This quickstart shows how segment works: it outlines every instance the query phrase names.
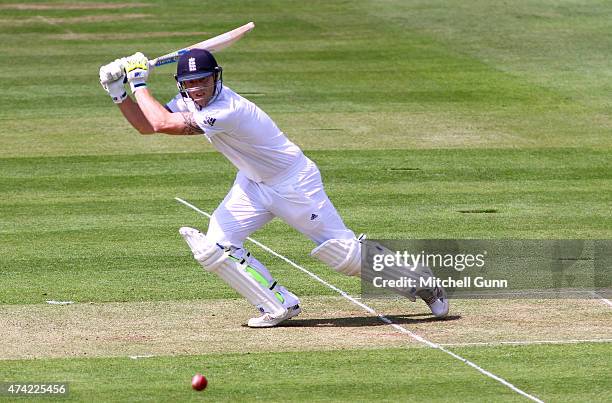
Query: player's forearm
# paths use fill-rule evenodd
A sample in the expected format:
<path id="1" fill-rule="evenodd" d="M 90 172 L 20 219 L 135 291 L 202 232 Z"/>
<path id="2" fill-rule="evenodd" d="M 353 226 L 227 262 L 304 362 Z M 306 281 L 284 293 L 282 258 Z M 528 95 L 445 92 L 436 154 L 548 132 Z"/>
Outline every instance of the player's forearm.
<path id="1" fill-rule="evenodd" d="M 148 76 L 148 72 L 149 60 L 141 53 L 139 52 L 125 59 L 125 71 L 127 80 L 137 102 L 140 111 L 154 132 L 175 135 L 183 135 L 202 134 L 203 130 L 199 126 L 195 120 L 192 112 L 180 112 L 174 113 L 170 112 L 154 98 L 146 87 L 146 80 Z"/>
<path id="2" fill-rule="evenodd" d="M 121 103 L 118 106 L 123 115 L 130 124 L 137 130 L 142 134 L 150 134 L 155 133 L 154 129 L 150 124 L 137 103 L 133 101 L 129 96 Z"/>
<path id="3" fill-rule="evenodd" d="M 142 113 L 154 132 L 164 132 L 168 129 L 171 112 L 169 112 L 152 96 L 147 88 L 137 89 L 134 94 Z"/>

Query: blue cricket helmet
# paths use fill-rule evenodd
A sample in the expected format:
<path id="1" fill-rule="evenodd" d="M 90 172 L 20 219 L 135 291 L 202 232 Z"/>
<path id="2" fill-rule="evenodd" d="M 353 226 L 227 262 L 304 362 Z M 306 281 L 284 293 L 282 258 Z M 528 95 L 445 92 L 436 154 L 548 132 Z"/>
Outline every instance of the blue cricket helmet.
<path id="1" fill-rule="evenodd" d="M 184 84 L 185 81 L 205 78 L 210 76 L 214 76 L 214 88 L 212 97 L 208 100 L 207 105 L 213 102 L 220 93 L 222 89 L 222 69 L 218 64 L 215 58 L 209 51 L 202 49 L 191 49 L 180 55 L 177 65 L 177 72 L 175 76 L 178 88 L 182 96 L 191 98 L 189 93 L 197 91 L 199 87 L 187 89 Z"/>

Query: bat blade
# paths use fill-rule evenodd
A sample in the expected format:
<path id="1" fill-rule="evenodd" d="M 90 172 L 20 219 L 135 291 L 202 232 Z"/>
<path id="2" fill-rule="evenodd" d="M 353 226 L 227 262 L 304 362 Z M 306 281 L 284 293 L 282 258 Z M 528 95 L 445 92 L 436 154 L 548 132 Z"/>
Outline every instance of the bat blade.
<path id="1" fill-rule="evenodd" d="M 206 49 L 212 53 L 217 52 L 228 47 L 241 38 L 247 33 L 251 31 L 256 25 L 252 22 L 248 23 L 235 29 L 206 40 L 197 43 L 185 48 L 172 52 L 149 61 L 149 67 L 151 68 L 163 65 L 177 62 L 181 54 L 182 54 L 193 48 L 202 49 Z"/>

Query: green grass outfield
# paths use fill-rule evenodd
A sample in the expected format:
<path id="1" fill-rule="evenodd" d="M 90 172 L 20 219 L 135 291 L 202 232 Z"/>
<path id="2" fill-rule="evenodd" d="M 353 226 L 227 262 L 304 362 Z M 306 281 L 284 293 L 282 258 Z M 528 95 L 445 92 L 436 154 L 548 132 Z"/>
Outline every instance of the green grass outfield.
<path id="1" fill-rule="evenodd" d="M 76 400 L 97 401 L 170 401 L 201 400 L 202 396 L 189 389 L 188 383 L 192 373 L 205 370 L 210 386 L 204 393 L 209 401 L 263 400 L 268 401 L 294 400 L 303 401 L 370 401 L 374 400 L 405 401 L 422 396 L 435 401 L 524 401 L 521 397 L 508 389 L 503 389 L 475 371 L 468 371 L 462 363 L 442 354 L 433 357 L 430 350 L 416 348 L 411 349 L 352 350 L 312 352 L 308 354 L 291 352 L 281 353 L 224 354 L 220 355 L 163 357 L 134 360 L 127 358 L 30 360 L 8 362 L 3 365 L 3 374 L 11 378 L 39 379 L 42 374 L 54 374 L 55 378 L 69 381 L 69 397 Z M 609 372 L 608 346 L 598 344 L 584 345 L 465 348 L 456 349 L 457 353 L 478 361 L 486 361 L 491 369 L 511 377 L 519 387 L 537 387 L 541 395 L 551 400 L 587 401 L 605 401 L 609 396 L 609 378 L 592 374 Z M 573 361 L 573 366 L 563 366 L 552 372 L 551 368 L 569 359 Z M 435 376 L 439 371 L 434 365 L 444 369 L 444 376 Z"/>
<path id="2" fill-rule="evenodd" d="M 2 228 L 4 286 L 0 295 L 0 303 L 38 303 L 47 299 L 89 301 L 134 301 L 174 299 L 221 298 L 234 294 L 216 278 L 197 270 L 190 253 L 177 231 L 182 224 L 206 229 L 208 220 L 173 200 L 178 196 L 209 212 L 213 211 L 231 185 L 235 171 L 220 154 L 174 154 L 68 157 L 14 158 L 0 160 L 5 169 L 0 188 L 10 196 L 0 201 Z M 605 238 L 610 236 L 612 193 L 601 190 L 612 180 L 612 162 L 609 152 L 598 150 L 540 149 L 534 150 L 402 150 L 312 151 L 308 153 L 321 167 L 328 191 L 349 226 L 374 238 L 555 238 L 560 237 Z M 255 238 L 353 292 L 359 292 L 359 282 L 332 272 L 306 253 L 313 247 L 310 242 L 278 219 L 255 234 Z M 304 275 L 296 275 L 294 268 L 262 255 L 262 259 L 274 267 L 274 274 L 303 295 L 333 293 Z M 460 213 L 469 209 L 497 211 L 493 213 Z M 46 281 L 39 281 L 42 272 Z"/>
<path id="3" fill-rule="evenodd" d="M 178 196 L 211 213 L 231 186 L 235 169 L 201 137 L 139 136 L 124 120 L 96 81 L 99 65 L 140 50 L 152 58 L 253 20 L 257 28 L 242 40 L 218 55 L 226 84 L 260 105 L 321 168 L 328 193 L 350 228 L 374 238 L 612 238 L 612 70 L 610 66 L 612 5 L 604 1 L 520 1 L 511 3 L 424 1 L 360 1 L 175 2 L 88 2 L 0 3 L 0 320 L 19 320 L 2 316 L 3 307 L 37 305 L 49 300 L 72 300 L 79 304 L 152 301 L 233 301 L 238 296 L 214 277 L 200 271 L 177 232 L 182 224 L 206 228 L 206 219 L 174 201 Z M 415 347 L 407 342 L 406 348 L 337 349 L 238 353 L 230 344 L 226 353 L 166 356 L 134 361 L 124 356 L 87 358 L 76 357 L 0 360 L 0 381 L 53 380 L 70 382 L 71 398 L 79 400 L 185 400 L 202 397 L 218 400 L 404 400 L 461 401 L 524 400 L 520 395 L 439 351 Z M 460 347 L 450 349 L 545 401 L 605 401 L 611 394 L 610 343 L 553 345 Z M 314 245 L 277 219 L 252 236 L 350 293 L 359 293 L 359 283 L 331 271 L 307 255 Z M 284 284 L 304 296 L 329 296 L 335 293 L 259 249 L 252 249 Z M 162 100 L 176 94 L 170 66 L 152 73 L 150 88 Z M 203 370 L 212 382 L 203 396 L 190 390 L 189 377 Z M 580 338 L 612 338 L 612 329 L 603 322 L 598 332 Z M 409 330 L 435 332 L 435 323 L 407 324 Z M 559 339 L 555 322 L 546 339 Z M 368 330 L 346 326 L 346 334 Z M 581 325 L 567 320 L 568 329 Z M 492 335 L 482 332 L 483 343 Z"/>

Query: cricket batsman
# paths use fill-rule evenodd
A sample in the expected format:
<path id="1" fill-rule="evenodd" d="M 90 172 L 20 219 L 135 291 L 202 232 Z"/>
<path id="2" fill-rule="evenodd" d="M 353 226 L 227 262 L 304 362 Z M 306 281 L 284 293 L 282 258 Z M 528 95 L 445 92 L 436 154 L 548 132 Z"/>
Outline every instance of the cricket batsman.
<path id="1" fill-rule="evenodd" d="M 142 134 L 164 133 L 170 135 L 202 135 L 238 169 L 237 176 L 229 192 L 212 215 L 206 234 L 192 228 L 184 227 L 179 230 L 196 259 L 206 271 L 214 273 L 256 307 L 262 315 L 249 319 L 248 327 L 272 327 L 299 314 L 301 310 L 299 298 L 273 278 L 268 269 L 244 248 L 243 243 L 248 236 L 277 216 L 317 244 L 310 254 L 339 272 L 351 276 L 361 276 L 361 241 L 346 226 L 325 192 L 318 167 L 281 131 L 270 117 L 256 105 L 238 94 L 223 83 L 223 71 L 211 53 L 201 49 L 191 49 L 179 57 L 175 78 L 179 93 L 164 106 L 155 99 L 147 87 L 149 71 L 148 59 L 141 53 L 117 60 L 100 68 L 100 82 L 130 124 Z M 441 288 L 419 290 L 414 294 L 424 300 L 437 318 L 448 314 L 448 302 Z M 127 81 L 133 97 L 128 96 L 124 87 Z"/>

